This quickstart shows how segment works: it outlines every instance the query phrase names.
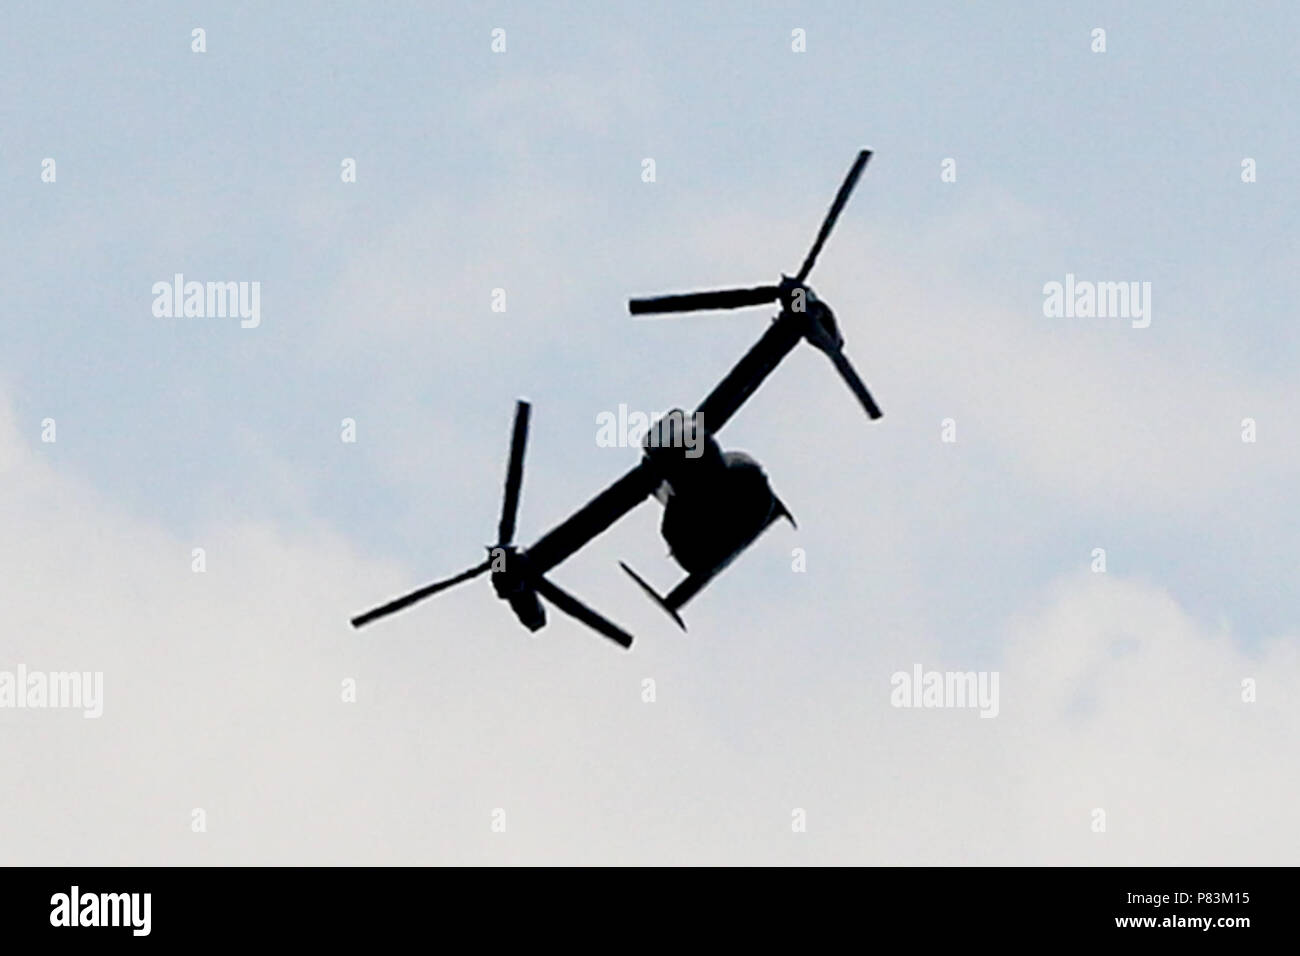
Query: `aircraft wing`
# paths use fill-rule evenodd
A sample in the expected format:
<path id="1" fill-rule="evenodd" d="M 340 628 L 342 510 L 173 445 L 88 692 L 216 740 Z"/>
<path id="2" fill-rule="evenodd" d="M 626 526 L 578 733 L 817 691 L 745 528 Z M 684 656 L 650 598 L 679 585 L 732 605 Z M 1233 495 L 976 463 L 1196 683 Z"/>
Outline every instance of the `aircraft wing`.
<path id="1" fill-rule="evenodd" d="M 530 567 L 539 575 L 557 565 L 606 529 L 641 502 L 653 494 L 662 479 L 644 457 L 641 462 L 601 492 L 566 520 L 545 535 L 527 550 Z"/>

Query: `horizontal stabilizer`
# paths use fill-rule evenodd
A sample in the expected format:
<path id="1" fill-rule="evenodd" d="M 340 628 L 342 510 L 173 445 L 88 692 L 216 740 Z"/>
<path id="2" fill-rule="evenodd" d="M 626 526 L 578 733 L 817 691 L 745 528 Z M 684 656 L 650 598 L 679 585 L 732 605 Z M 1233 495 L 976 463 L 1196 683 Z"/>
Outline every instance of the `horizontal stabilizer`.
<path id="1" fill-rule="evenodd" d="M 625 563 L 620 561 L 620 565 L 626 573 L 636 581 L 649 597 L 669 614 L 682 630 L 687 630 L 684 622 L 673 606 L 664 598 L 660 595 L 643 579 Z"/>

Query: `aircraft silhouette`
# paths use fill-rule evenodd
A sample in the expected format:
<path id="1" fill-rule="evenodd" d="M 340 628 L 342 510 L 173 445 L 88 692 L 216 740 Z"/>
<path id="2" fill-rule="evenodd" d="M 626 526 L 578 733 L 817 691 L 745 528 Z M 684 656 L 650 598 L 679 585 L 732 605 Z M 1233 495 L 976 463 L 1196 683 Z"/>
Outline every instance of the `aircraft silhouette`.
<path id="1" fill-rule="evenodd" d="M 547 623 L 540 597 L 627 649 L 633 636 L 551 582 L 545 574 L 652 495 L 665 503 L 661 533 L 687 577 L 663 597 L 625 563 L 620 566 L 685 630 L 679 610 L 737 557 L 775 520 L 793 517 L 773 491 L 759 463 L 741 452 L 723 452 L 714 437 L 801 339 L 825 353 L 873 420 L 882 414 L 843 352 L 843 343 L 832 310 L 804 283 L 871 155 L 863 149 L 850 168 L 798 273 L 772 285 L 634 299 L 628 303 L 632 315 L 679 313 L 702 310 L 738 308 L 780 302 L 781 310 L 764 334 L 702 402 L 692 417 L 676 409 L 659 418 L 646 437 L 641 462 L 528 548 L 517 548 L 514 539 L 530 413 L 528 402 L 517 403 L 496 546 L 488 546 L 489 559 L 455 576 L 428 585 L 351 619 L 358 628 L 490 570 L 493 588 L 528 629 L 535 632 Z M 701 424 L 705 433 L 690 442 L 687 430 Z"/>

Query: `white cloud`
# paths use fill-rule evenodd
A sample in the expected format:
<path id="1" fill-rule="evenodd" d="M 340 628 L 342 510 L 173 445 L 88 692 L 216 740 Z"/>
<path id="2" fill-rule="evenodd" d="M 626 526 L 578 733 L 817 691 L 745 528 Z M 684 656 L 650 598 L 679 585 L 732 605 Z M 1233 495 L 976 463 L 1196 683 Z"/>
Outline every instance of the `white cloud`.
<path id="1" fill-rule="evenodd" d="M 850 596 L 843 607 L 760 596 L 739 578 L 694 608 L 687 636 L 616 588 L 599 589 L 643 639 L 625 656 L 561 617 L 534 639 L 517 626 L 481 581 L 358 635 L 345 622 L 363 604 L 414 583 L 403 569 L 362 561 L 327 530 L 289 534 L 268 525 L 213 527 L 191 542 L 122 515 L 82 484 L 59 476 L 4 412 L 0 568 L 7 582 L 5 665 L 105 671 L 105 714 L 98 722 L 59 712 L 3 712 L 2 760 L 24 770 L 1 798 L 7 861 L 19 863 L 380 862 L 1286 862 L 1297 833 L 1287 796 L 1295 790 L 1296 709 L 1288 694 L 1300 676 L 1294 644 L 1270 644 L 1251 657 L 1226 633 L 1207 631 L 1155 587 L 1104 577 L 1064 581 L 1003 628 L 1001 717 L 889 708 L 889 673 L 912 664 L 967 669 L 933 638 L 898 633 Z M 755 572 L 779 559 L 784 542 L 746 558 Z M 1088 813 L 1098 805 L 1108 812 L 1108 833 L 1091 834 Z M 207 548 L 208 573 L 190 572 L 190 546 Z M 359 680 L 360 702 L 340 703 L 340 680 Z M 191 808 L 208 811 L 209 833 L 189 832 Z M 1241 678 L 1258 680 L 1259 703 L 1240 702 Z M 809 833 L 790 833 L 792 808 L 808 810 Z M 489 832 L 494 807 L 507 810 L 507 834 Z M 659 701 L 641 703 L 641 680 L 655 678 Z"/>

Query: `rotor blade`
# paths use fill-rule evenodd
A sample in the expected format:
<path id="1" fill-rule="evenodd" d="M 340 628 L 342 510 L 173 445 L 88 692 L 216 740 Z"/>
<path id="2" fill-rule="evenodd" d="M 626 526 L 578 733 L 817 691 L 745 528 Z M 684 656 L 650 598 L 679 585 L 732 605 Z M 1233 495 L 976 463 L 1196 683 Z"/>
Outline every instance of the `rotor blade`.
<path id="1" fill-rule="evenodd" d="M 802 283 L 807 277 L 814 265 L 819 254 L 856 184 L 871 155 L 870 150 L 862 150 L 851 167 L 824 220 L 814 243 L 796 277 L 796 282 Z"/>
<path id="2" fill-rule="evenodd" d="M 632 636 L 545 578 L 537 577 L 532 582 L 536 590 L 560 610 L 592 628 L 625 648 L 630 647 L 633 640 Z"/>
<path id="3" fill-rule="evenodd" d="M 876 404 L 865 385 L 841 350 L 836 350 L 827 353 L 835 366 L 873 420 L 882 417 L 882 412 Z"/>
<path id="4" fill-rule="evenodd" d="M 498 536 L 498 544 L 503 547 L 510 545 L 514 536 L 522 477 L 524 451 L 527 438 L 530 413 L 530 405 L 523 401 L 517 401 L 516 411 Z"/>
<path id="5" fill-rule="evenodd" d="M 481 564 L 453 577 L 426 586 L 356 617 L 351 620 L 353 628 L 359 628 L 379 618 L 392 614 L 454 585 L 470 579 L 488 570 L 491 565 L 490 558 Z"/>
<path id="6" fill-rule="evenodd" d="M 777 286 L 766 285 L 757 287 L 669 295 L 629 300 L 629 310 L 632 315 L 728 309 L 740 308 L 774 302 L 779 298 L 780 290 Z"/>

